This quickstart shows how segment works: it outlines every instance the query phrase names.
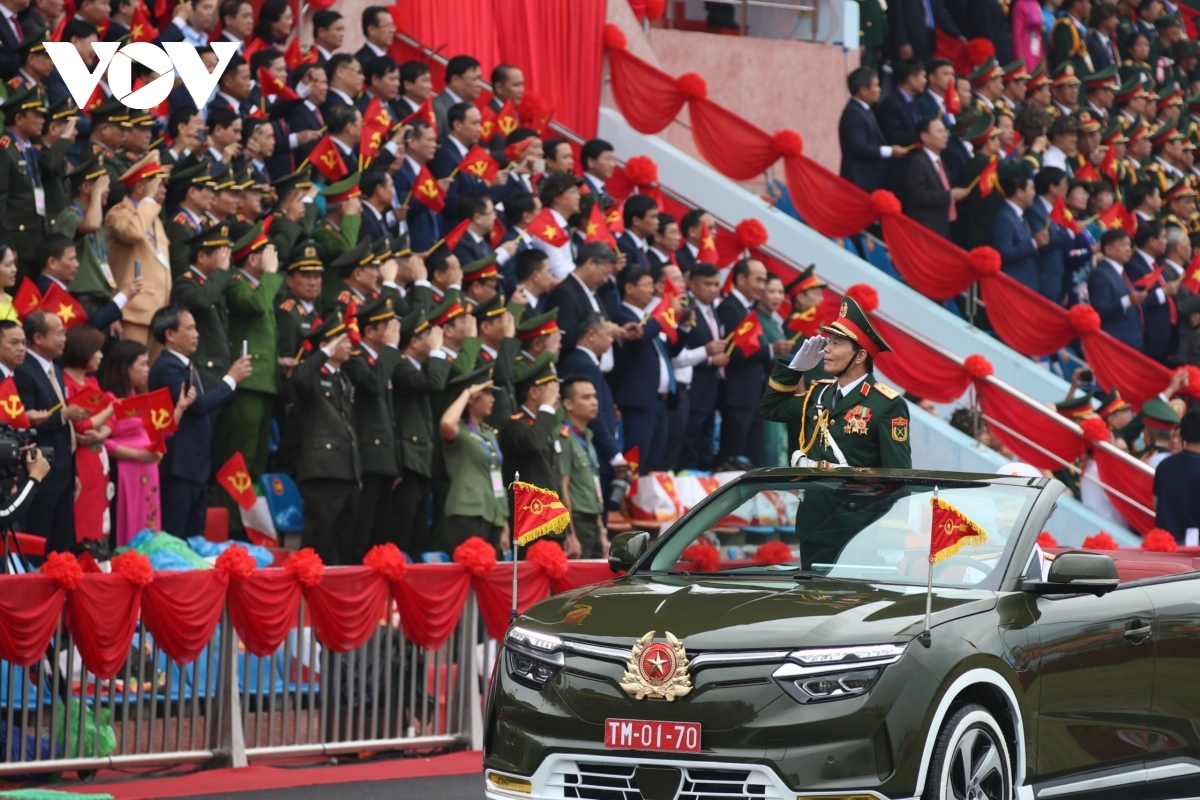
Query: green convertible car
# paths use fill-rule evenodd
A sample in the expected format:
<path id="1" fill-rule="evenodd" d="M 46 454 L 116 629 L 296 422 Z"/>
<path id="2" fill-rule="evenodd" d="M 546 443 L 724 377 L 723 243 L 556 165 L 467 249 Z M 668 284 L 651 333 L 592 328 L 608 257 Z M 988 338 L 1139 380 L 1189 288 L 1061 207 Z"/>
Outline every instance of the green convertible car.
<path id="1" fill-rule="evenodd" d="M 592 800 L 778 800 L 900 798 L 975 800 L 1066 798 L 1151 800 L 1200 796 L 1200 574 L 1183 554 L 1044 552 L 1035 543 L 1064 488 L 1054 480 L 913 471 L 776 469 L 751 472 L 719 489 L 653 543 L 648 533 L 621 534 L 611 543 L 610 564 L 625 576 L 543 601 L 518 618 L 505 637 L 489 688 L 484 737 L 487 798 L 586 798 Z M 793 549 L 787 562 L 723 561 L 702 573 L 686 549 L 701 537 L 732 533 L 754 503 L 778 510 L 780 538 Z M 932 622 L 925 631 L 932 497 L 936 495 L 973 524 L 970 543 L 933 565 Z"/>

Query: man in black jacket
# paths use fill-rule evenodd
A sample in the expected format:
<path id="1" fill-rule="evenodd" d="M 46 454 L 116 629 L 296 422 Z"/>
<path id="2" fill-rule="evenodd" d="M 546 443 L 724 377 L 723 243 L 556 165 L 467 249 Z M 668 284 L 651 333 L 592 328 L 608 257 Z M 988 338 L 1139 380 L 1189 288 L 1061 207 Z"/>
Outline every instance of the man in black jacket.
<path id="1" fill-rule="evenodd" d="M 889 146 L 877 121 L 870 109 L 879 99 L 881 91 L 878 75 L 872 68 L 860 67 L 848 75 L 848 88 L 852 96 L 845 108 L 839 122 L 839 143 L 842 151 L 841 176 L 865 191 L 870 192 L 882 187 L 887 173 L 888 159 L 904 157 L 906 151 L 902 148 Z"/>
<path id="2" fill-rule="evenodd" d="M 943 0 L 890 0 L 887 9 L 888 24 L 894 59 L 916 59 L 923 63 L 930 61 L 935 44 L 935 27 L 940 28 L 953 37 L 963 39 L 954 20 L 947 11 Z"/>
<path id="3" fill-rule="evenodd" d="M 873 110 L 886 142 L 893 147 L 902 147 L 908 153 L 917 142 L 917 125 L 922 116 L 915 99 L 924 92 L 928 80 L 924 64 L 914 59 L 909 59 L 895 64 L 894 76 L 895 88 L 875 106 Z M 903 199 L 905 169 L 904 160 L 893 160 L 888 163 L 887 187 Z"/>
<path id="4" fill-rule="evenodd" d="M 948 144 L 949 134 L 941 120 L 935 118 L 922 120 L 918 125 L 918 134 L 921 146 L 909 153 L 905 161 L 905 176 L 904 213 L 945 238 L 949 238 L 950 224 L 957 216 L 956 203 L 970 193 L 964 188 L 952 188 L 940 156 Z"/>

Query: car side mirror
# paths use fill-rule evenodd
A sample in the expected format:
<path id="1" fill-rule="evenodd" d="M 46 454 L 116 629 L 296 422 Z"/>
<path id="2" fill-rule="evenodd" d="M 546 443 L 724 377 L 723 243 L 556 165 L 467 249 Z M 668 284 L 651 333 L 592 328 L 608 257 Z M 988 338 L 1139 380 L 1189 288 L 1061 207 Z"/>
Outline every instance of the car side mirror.
<path id="1" fill-rule="evenodd" d="M 1112 558 L 1102 554 L 1082 552 L 1066 552 L 1057 556 L 1051 564 L 1046 581 L 1025 581 L 1022 587 L 1024 591 L 1039 595 L 1092 594 L 1099 597 L 1119 586 L 1119 577 L 1116 565 Z"/>
<path id="2" fill-rule="evenodd" d="M 645 531 L 632 531 L 618 534 L 611 539 L 608 556 L 609 568 L 614 572 L 628 571 L 646 552 L 650 544 L 650 534 Z"/>

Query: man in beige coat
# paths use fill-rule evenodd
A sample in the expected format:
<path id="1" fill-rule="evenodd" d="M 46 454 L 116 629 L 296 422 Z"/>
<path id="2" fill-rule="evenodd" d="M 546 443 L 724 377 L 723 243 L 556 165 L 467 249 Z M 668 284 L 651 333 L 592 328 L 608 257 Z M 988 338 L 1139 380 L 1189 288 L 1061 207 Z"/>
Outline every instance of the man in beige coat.
<path id="1" fill-rule="evenodd" d="M 149 326 L 155 311 L 168 304 L 172 281 L 168 253 L 169 243 L 160 217 L 161 205 L 165 190 L 159 151 L 154 150 L 133 165 L 119 178 L 126 188 L 127 196 L 107 212 L 104 223 L 112 273 L 118 286 L 134 278 L 135 263 L 140 262 L 143 290 L 124 306 L 121 338 L 135 340 L 148 346 L 152 363 L 161 349 L 161 345 L 150 335 Z"/>

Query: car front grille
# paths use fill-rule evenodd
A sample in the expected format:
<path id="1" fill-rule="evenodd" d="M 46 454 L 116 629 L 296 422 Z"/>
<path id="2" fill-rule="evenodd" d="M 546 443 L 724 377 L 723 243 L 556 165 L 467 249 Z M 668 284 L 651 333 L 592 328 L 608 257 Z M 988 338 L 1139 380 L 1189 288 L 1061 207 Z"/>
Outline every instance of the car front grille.
<path id="1" fill-rule="evenodd" d="M 644 800 L 637 787 L 636 764 L 606 764 L 582 762 L 563 762 L 550 780 L 550 784 L 562 787 L 564 797 L 582 800 Z M 675 800 L 783 800 L 772 783 L 760 769 L 733 770 L 688 767 L 682 769 L 682 782 Z M 662 766 L 661 762 L 648 761 L 646 766 Z"/>

